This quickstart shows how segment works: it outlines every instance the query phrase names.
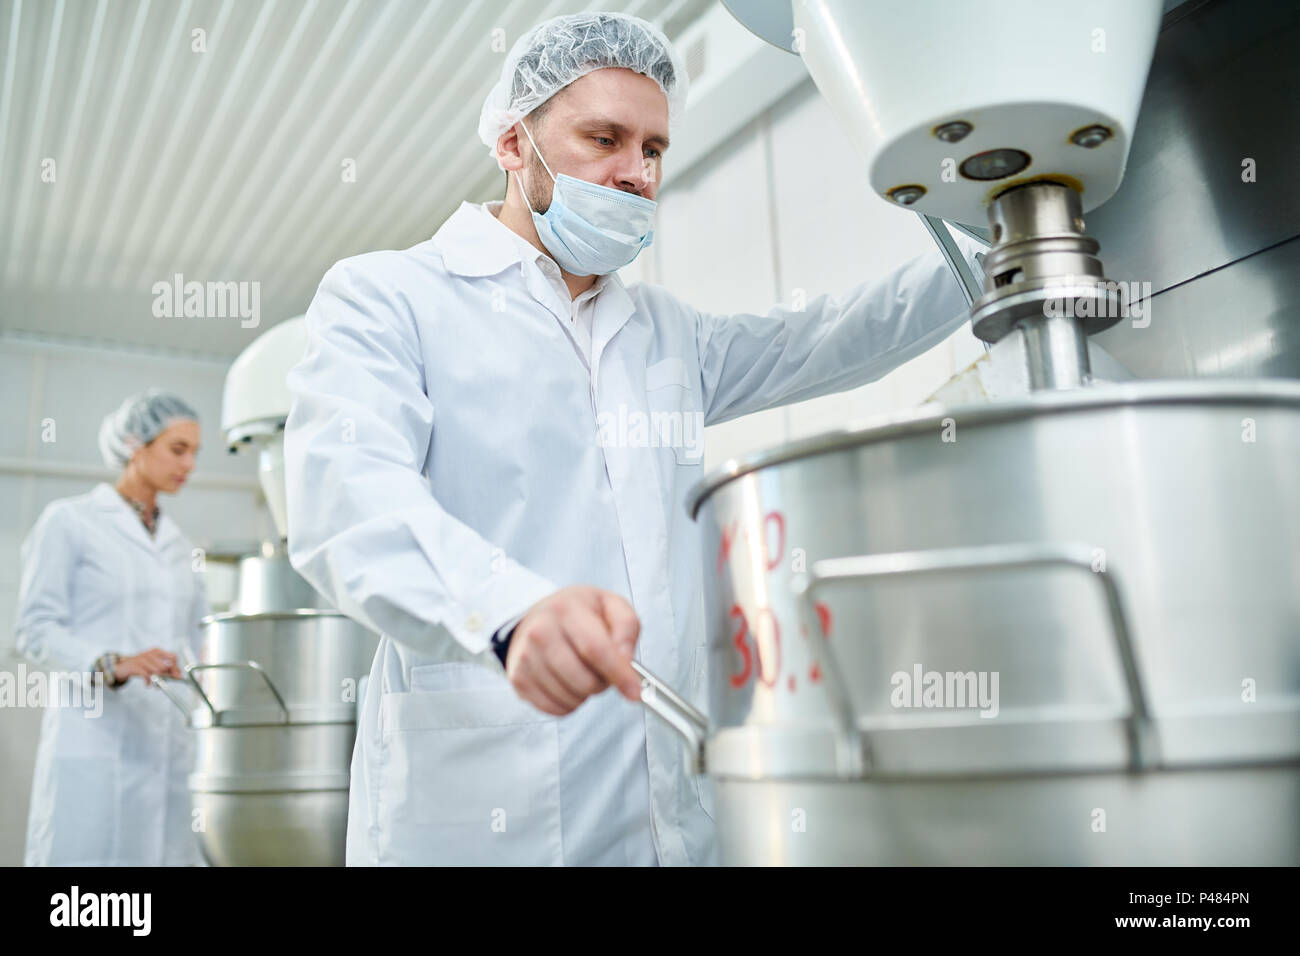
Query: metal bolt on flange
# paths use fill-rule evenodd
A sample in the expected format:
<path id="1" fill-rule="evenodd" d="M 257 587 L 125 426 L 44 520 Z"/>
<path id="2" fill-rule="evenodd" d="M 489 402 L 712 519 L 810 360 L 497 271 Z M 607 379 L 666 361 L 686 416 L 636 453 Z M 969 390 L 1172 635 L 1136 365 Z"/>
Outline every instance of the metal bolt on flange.
<path id="1" fill-rule="evenodd" d="M 1093 125 L 1081 129 L 1072 134 L 1071 141 L 1076 145 L 1086 148 L 1095 148 L 1111 138 L 1113 134 L 1111 130 L 1101 125 Z"/>
<path id="2" fill-rule="evenodd" d="M 909 185 L 896 187 L 888 191 L 887 196 L 892 200 L 902 205 L 909 205 L 913 204 L 921 198 L 925 194 L 926 190 L 923 186 L 915 185 Z"/>
<path id="3" fill-rule="evenodd" d="M 949 143 L 956 143 L 965 138 L 974 129 L 970 123 L 963 121 L 952 121 L 936 127 L 933 132 L 934 136 L 942 141 Z"/>

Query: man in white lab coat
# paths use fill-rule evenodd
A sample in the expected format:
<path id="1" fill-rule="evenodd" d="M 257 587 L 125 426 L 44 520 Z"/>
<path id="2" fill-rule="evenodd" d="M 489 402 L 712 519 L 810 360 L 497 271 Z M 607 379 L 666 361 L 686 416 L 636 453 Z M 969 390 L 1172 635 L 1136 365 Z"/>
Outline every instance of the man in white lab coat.
<path id="1" fill-rule="evenodd" d="M 348 864 L 700 864 L 716 860 L 713 824 L 674 732 L 641 707 L 632 656 L 704 707 L 707 662 L 699 538 L 682 502 L 702 471 L 698 426 L 865 384 L 945 338 L 965 317 L 960 291 L 937 252 L 836 300 L 822 296 L 799 311 L 728 315 L 703 314 L 654 285 L 624 286 L 615 273 L 649 243 L 660 159 L 685 96 L 685 68 L 660 31 L 622 14 L 582 14 L 548 21 L 519 39 L 484 110 L 480 133 L 509 177 L 505 203 L 463 204 L 430 239 L 406 250 L 371 253 L 339 262 L 327 273 L 308 312 L 309 348 L 288 379 L 295 400 L 286 430 L 290 556 L 295 567 L 342 610 L 383 635 L 364 697 L 353 763 L 348 833 Z M 624 426 L 638 420 L 670 423 L 671 434 Z"/>

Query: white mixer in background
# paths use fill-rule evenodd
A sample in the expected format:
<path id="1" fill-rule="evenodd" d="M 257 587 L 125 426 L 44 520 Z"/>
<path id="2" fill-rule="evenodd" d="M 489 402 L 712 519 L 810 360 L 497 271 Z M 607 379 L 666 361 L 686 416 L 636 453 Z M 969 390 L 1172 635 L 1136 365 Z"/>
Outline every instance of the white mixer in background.
<path id="1" fill-rule="evenodd" d="M 379 638 L 333 609 L 290 566 L 284 544 L 287 537 L 282 431 L 292 402 L 284 379 L 307 345 L 304 320 L 300 317 L 281 322 L 255 340 L 231 365 L 223 394 L 222 431 L 233 453 L 252 446 L 258 454 L 259 479 L 279 537 L 240 562 L 235 610 L 204 620 L 200 662 L 184 669 L 198 708 L 165 683 L 161 685 L 199 734 L 196 767 L 188 780 L 194 806 L 204 824 L 199 836 L 206 859 L 214 865 L 344 865 L 350 760 L 356 731 L 356 708 Z"/>

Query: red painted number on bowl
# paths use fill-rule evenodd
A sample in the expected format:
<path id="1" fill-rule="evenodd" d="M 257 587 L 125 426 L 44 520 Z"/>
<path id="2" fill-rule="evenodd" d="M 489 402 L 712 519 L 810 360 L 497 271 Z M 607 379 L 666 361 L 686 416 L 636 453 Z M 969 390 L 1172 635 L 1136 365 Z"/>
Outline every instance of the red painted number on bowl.
<path id="1" fill-rule="evenodd" d="M 763 643 L 756 632 L 754 638 L 755 647 L 758 657 L 758 680 L 765 686 L 769 688 L 774 687 L 779 676 L 781 664 L 781 655 L 779 625 L 776 616 L 769 607 L 759 608 L 759 614 L 765 614 L 771 625 L 771 643 L 774 660 L 771 664 L 770 675 L 767 665 L 766 656 L 763 652 Z"/>
<path id="2" fill-rule="evenodd" d="M 730 683 L 733 688 L 740 688 L 748 682 L 752 673 L 752 662 L 747 640 L 748 636 L 748 623 L 743 610 L 738 604 L 733 604 L 730 613 L 730 617 L 739 622 L 739 628 L 733 636 L 732 644 L 739 651 L 743 665 L 740 671 L 730 675 Z"/>

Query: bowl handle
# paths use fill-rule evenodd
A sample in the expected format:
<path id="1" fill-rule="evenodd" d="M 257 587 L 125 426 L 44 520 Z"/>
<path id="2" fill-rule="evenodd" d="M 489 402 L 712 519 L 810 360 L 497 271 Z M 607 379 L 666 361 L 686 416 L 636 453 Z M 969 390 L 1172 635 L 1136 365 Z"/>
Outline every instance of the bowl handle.
<path id="1" fill-rule="evenodd" d="M 860 736 L 849 691 L 829 642 L 813 638 L 821 633 L 813 599 L 816 589 L 829 582 L 859 579 L 895 578 L 1055 566 L 1083 571 L 1097 581 L 1106 602 L 1112 636 L 1123 673 L 1130 706 L 1125 722 L 1131 771 L 1153 768 L 1160 763 L 1159 748 L 1123 605 L 1112 572 L 1094 567 L 1092 557 L 1096 550 L 1080 544 L 1045 544 L 1032 542 L 842 557 L 817 561 L 808 572 L 797 575 L 791 583 L 805 627 L 812 659 L 825 677 L 825 685 L 837 721 L 841 753 L 860 753 L 870 765 L 869 749 L 859 747 Z"/>
<path id="2" fill-rule="evenodd" d="M 193 727 L 189 709 L 184 701 L 172 690 L 167 686 L 168 682 L 187 683 L 182 679 L 173 678 L 160 674 L 154 674 L 149 677 L 148 683 L 159 690 L 181 711 L 187 727 Z"/>
<path id="3" fill-rule="evenodd" d="M 201 697 L 212 717 L 212 726 L 218 726 L 220 714 L 214 708 L 211 702 L 194 675 L 196 671 L 214 669 L 252 670 L 261 677 L 275 698 L 281 712 L 283 723 L 290 724 L 290 716 L 286 703 L 267 672 L 255 661 L 242 661 L 224 662 L 201 664 L 190 664 L 185 669 L 186 678 Z"/>
<path id="4" fill-rule="evenodd" d="M 685 738 L 689 748 L 692 770 L 697 773 L 704 772 L 704 743 L 708 728 L 707 717 L 691 705 L 666 684 L 634 659 L 631 666 L 642 678 L 642 704 L 666 722 Z"/>

